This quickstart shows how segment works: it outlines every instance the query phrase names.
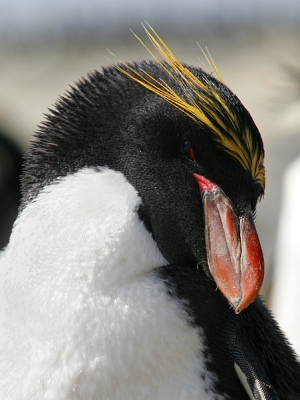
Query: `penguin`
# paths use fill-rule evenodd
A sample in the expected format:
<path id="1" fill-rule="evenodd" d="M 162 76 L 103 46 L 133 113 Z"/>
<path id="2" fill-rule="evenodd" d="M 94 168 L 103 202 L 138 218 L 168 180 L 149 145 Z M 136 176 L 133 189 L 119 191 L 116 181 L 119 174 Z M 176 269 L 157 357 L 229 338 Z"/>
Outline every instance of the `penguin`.
<path id="1" fill-rule="evenodd" d="M 246 400 L 253 399 L 292 400 L 300 398 L 300 364 L 284 335 L 258 295 L 263 279 L 263 255 L 254 223 L 255 208 L 265 190 L 264 149 L 260 134 L 250 115 L 239 100 L 221 80 L 199 68 L 182 64 L 154 31 L 147 30 L 150 41 L 159 52 L 161 59 L 128 63 L 122 62 L 88 74 L 59 99 L 37 131 L 26 158 L 22 180 L 22 204 L 8 244 L 0 259 L 1 298 L 0 365 L 0 391 L 2 400 L 71 399 L 86 400 L 179 399 Z"/>

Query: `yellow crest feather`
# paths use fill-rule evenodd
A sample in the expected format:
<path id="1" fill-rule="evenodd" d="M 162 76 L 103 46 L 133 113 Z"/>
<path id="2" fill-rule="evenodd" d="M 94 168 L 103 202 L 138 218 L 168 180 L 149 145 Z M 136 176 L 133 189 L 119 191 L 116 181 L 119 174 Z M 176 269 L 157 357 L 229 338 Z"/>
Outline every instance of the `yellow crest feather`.
<path id="1" fill-rule="evenodd" d="M 163 63 L 144 43 L 139 37 L 134 34 L 140 42 L 146 49 L 153 58 L 181 89 L 185 95 L 181 97 L 166 83 L 162 80 L 157 80 L 148 73 L 142 70 L 139 71 L 129 65 L 119 60 L 126 68 L 126 70 L 119 65 L 115 65 L 117 69 L 141 85 L 159 96 L 178 109 L 201 126 L 210 130 L 214 134 L 214 139 L 223 150 L 240 163 L 245 170 L 249 171 L 257 183 L 264 189 L 265 187 L 265 170 L 263 165 L 264 155 L 262 150 L 253 140 L 251 132 L 249 127 L 240 125 L 238 117 L 235 111 L 231 109 L 212 86 L 205 84 L 180 62 L 164 42 L 152 28 L 148 25 L 151 32 L 144 26 L 145 31 L 152 45 L 158 52 L 164 61 Z M 223 82 L 221 77 L 212 58 L 208 52 L 208 57 L 201 48 L 208 63 L 213 70 L 220 81 Z M 186 86 L 193 93 L 194 97 L 187 91 Z"/>

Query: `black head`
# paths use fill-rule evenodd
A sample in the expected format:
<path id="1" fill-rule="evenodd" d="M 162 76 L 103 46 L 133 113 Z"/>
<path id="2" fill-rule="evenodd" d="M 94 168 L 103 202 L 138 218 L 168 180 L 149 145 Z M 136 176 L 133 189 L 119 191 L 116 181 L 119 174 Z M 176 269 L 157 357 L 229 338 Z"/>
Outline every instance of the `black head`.
<path id="1" fill-rule="evenodd" d="M 58 178 L 87 166 L 92 167 L 107 166 L 122 173 L 140 194 L 143 204 L 138 212 L 153 235 L 163 256 L 171 263 L 190 265 L 206 264 L 204 217 L 201 195 L 194 174 L 204 176 L 218 185 L 230 199 L 237 216 L 243 215 L 244 204 L 250 204 L 253 211 L 264 188 L 262 168 L 263 148 L 259 133 L 249 114 L 234 94 L 223 84 L 201 69 L 181 65 L 181 70 L 175 70 L 169 62 L 143 61 L 143 62 L 105 68 L 102 73 L 95 71 L 79 81 L 77 85 L 60 98 L 41 125 L 29 150 L 23 178 L 23 207 L 35 198 L 42 188 Z M 157 86 L 147 87 L 146 81 L 156 82 Z M 165 92 L 159 90 L 161 84 Z M 182 71 L 188 76 L 188 81 Z"/>

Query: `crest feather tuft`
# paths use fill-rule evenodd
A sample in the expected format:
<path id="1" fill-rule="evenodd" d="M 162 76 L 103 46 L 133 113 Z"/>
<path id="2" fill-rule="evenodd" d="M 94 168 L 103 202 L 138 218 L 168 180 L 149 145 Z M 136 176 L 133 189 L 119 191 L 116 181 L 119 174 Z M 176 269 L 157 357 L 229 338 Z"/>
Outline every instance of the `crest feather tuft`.
<path id="1" fill-rule="evenodd" d="M 143 25 L 145 31 L 151 43 L 162 58 L 162 62 L 134 32 L 133 34 L 163 70 L 167 73 L 180 89 L 178 93 L 165 82 L 161 79 L 158 80 L 142 69 L 138 70 L 123 61 L 119 60 L 120 64 L 114 66 L 120 71 L 147 89 L 158 95 L 190 118 L 205 129 L 209 130 L 212 134 L 214 139 L 219 146 L 233 158 L 241 164 L 244 169 L 250 172 L 255 181 L 265 190 L 265 170 L 263 165 L 264 157 L 263 150 L 259 147 L 258 143 L 254 141 L 249 127 L 241 125 L 240 120 L 237 114 L 219 94 L 212 85 L 204 83 L 179 61 L 169 48 L 149 24 L 148 29 Z M 219 80 L 224 83 L 213 60 L 209 52 L 206 53 L 201 49 L 207 61 Z"/>

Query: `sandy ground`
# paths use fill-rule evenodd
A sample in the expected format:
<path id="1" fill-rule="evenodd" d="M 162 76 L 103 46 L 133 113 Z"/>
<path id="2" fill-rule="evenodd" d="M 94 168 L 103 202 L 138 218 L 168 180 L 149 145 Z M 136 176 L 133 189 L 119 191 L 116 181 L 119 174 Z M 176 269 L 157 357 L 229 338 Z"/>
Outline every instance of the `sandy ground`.
<path id="1" fill-rule="evenodd" d="M 204 59 L 196 41 L 203 47 L 207 46 L 214 59 L 225 82 L 238 96 L 251 113 L 264 139 L 266 151 L 267 189 L 265 198 L 258 209 L 257 225 L 265 255 L 268 275 L 263 291 L 265 298 L 269 290 L 271 265 L 273 258 L 281 196 L 281 181 L 284 168 L 290 160 L 300 153 L 300 105 L 295 102 L 295 85 L 289 74 L 289 68 L 300 68 L 300 31 L 267 28 L 261 29 L 213 32 L 201 34 L 197 32 L 186 34 L 176 32 L 172 35 L 166 32 L 163 37 L 173 51 L 181 60 L 194 65 L 200 65 L 199 57 Z M 36 126 L 43 118 L 43 114 L 70 85 L 89 70 L 98 69 L 114 60 L 106 48 L 108 48 L 122 60 L 149 58 L 147 53 L 128 30 L 123 37 L 75 41 L 46 44 L 42 46 L 25 44 L 17 45 L 0 44 L 0 120 L 18 141 L 24 151 Z"/>

